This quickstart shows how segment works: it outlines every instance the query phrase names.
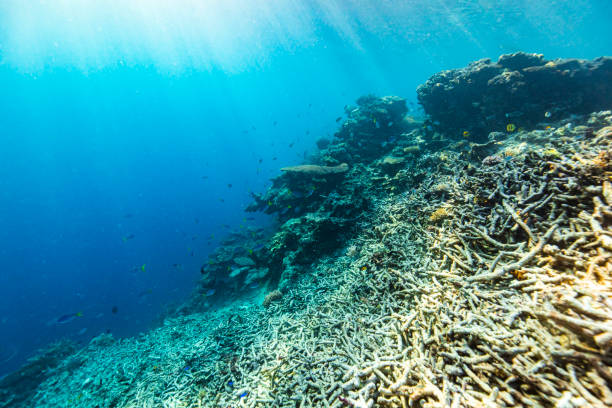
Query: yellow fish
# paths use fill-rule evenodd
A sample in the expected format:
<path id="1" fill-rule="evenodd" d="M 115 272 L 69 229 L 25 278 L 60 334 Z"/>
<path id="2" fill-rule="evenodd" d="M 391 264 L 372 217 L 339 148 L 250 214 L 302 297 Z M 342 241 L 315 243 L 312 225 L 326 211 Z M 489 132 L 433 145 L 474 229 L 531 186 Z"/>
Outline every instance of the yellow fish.
<path id="1" fill-rule="evenodd" d="M 509 124 L 507 124 L 506 128 L 507 132 L 513 132 L 517 129 L 516 128 L 515 124 L 511 123 Z"/>
<path id="2" fill-rule="evenodd" d="M 463 131 L 463 136 L 464 138 L 468 138 L 470 135 L 469 131 L 465 130 L 467 131 Z"/>
<path id="3" fill-rule="evenodd" d="M 143 264 L 141 267 L 141 271 L 144 272 L 145 272 L 146 268 L 146 264 Z"/>

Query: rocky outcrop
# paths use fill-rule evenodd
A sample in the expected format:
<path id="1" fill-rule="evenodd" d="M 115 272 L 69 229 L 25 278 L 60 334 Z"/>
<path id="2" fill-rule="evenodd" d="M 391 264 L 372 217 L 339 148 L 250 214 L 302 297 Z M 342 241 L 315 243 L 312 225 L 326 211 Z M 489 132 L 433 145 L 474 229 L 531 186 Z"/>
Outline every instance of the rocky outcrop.
<path id="1" fill-rule="evenodd" d="M 520 52 L 501 56 L 496 63 L 486 58 L 475 62 L 464 68 L 444 71 L 434 75 L 424 84 L 418 87 L 417 92 L 419 101 L 430 118 L 430 125 L 434 130 L 456 138 L 469 137 L 475 140 L 484 140 L 490 131 L 513 132 L 521 128 L 530 129 L 539 123 L 550 122 L 576 114 L 583 114 L 612 108 L 612 57 L 603 57 L 592 60 L 568 59 L 547 60 L 541 55 Z"/>

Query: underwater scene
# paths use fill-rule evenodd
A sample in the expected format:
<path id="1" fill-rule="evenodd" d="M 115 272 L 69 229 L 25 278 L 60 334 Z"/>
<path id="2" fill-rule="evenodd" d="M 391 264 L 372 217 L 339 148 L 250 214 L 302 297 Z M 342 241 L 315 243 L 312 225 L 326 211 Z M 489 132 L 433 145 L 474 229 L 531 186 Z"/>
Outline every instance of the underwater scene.
<path id="1" fill-rule="evenodd" d="M 1 0 L 0 17 L 0 408 L 82 408 L 445 407 L 612 407 L 612 4 L 607 0 Z"/>

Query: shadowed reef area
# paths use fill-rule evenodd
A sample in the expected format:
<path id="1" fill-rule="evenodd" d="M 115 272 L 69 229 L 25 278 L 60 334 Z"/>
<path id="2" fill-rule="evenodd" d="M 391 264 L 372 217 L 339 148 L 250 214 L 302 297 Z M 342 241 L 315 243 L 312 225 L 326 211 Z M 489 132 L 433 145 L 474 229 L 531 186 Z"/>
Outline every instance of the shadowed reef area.
<path id="1" fill-rule="evenodd" d="M 319 151 L 305 164 L 284 169 L 266 192 L 255 194 L 248 210 L 274 214 L 278 223 L 267 230 L 248 230 L 228 237 L 202 267 L 202 279 L 195 293 L 156 329 L 134 338 L 118 339 L 103 334 L 79 351 L 67 342 L 51 346 L 19 371 L 0 381 L 0 407 L 451 407 L 540 406 L 577 407 L 612 406 L 612 133 L 612 59 L 547 61 L 540 55 L 519 53 L 503 56 L 495 63 L 483 59 L 464 68 L 436 74 L 416 91 L 428 117 L 423 120 L 407 116 L 403 98 L 366 96 L 346 108 L 346 118 L 332 139 L 318 141 Z"/>

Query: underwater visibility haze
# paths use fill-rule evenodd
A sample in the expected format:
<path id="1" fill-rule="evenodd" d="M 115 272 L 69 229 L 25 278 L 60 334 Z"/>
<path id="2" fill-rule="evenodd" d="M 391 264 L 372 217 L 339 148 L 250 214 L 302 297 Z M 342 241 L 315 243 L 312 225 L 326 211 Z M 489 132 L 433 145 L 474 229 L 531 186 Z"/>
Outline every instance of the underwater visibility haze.
<path id="1" fill-rule="evenodd" d="M 612 59 L 612 4 L 605 0 L 501 1 L 213 0 L 1 1 L 0 14 L 0 407 L 218 407 L 528 406 L 604 406 L 612 404 L 611 229 Z"/>

